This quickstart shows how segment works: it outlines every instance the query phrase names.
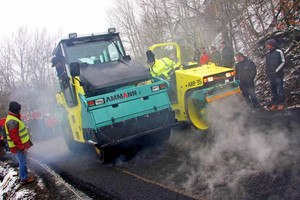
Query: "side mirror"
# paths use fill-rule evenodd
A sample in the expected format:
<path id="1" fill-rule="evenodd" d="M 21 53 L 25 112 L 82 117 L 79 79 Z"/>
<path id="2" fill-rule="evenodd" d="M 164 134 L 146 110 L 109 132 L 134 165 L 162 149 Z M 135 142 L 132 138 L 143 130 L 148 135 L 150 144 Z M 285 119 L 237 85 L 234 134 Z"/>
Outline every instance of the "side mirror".
<path id="1" fill-rule="evenodd" d="M 76 77 L 74 76 L 79 76 L 80 74 L 80 66 L 79 62 L 74 62 L 70 63 L 70 72 L 71 76 Z"/>

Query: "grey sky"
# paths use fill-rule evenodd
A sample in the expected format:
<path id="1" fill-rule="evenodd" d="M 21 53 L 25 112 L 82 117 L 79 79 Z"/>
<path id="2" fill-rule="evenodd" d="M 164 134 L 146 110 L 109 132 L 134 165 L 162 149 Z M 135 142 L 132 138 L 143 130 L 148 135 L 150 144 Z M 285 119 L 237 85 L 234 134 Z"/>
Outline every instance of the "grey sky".
<path id="1" fill-rule="evenodd" d="M 7 35 L 18 30 L 19 27 L 26 26 L 31 29 L 40 28 L 45 28 L 51 32 L 56 33 L 59 29 L 63 29 L 63 36 L 67 36 L 68 33 L 75 32 L 79 34 L 84 34 L 104 32 L 109 28 L 107 21 L 108 17 L 107 14 L 107 10 L 111 5 L 112 0 L 40 0 L 0 0 L 0 9 L 1 28 L 0 35 Z"/>

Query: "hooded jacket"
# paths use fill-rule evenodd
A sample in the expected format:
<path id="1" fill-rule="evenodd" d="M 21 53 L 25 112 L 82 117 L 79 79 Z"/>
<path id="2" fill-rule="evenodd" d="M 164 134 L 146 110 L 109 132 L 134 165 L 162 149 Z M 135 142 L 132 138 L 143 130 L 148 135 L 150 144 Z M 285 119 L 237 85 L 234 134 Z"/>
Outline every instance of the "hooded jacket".
<path id="1" fill-rule="evenodd" d="M 277 47 L 275 47 L 269 51 L 266 55 L 266 73 L 269 78 L 269 79 L 274 78 L 283 78 L 284 73 L 285 57 L 283 51 Z"/>
<path id="2" fill-rule="evenodd" d="M 254 79 L 256 75 L 257 71 L 255 63 L 251 60 L 246 57 L 244 57 L 244 60 L 236 64 L 235 71 L 236 69 L 236 79 L 240 80 L 240 87 L 254 87 Z"/>

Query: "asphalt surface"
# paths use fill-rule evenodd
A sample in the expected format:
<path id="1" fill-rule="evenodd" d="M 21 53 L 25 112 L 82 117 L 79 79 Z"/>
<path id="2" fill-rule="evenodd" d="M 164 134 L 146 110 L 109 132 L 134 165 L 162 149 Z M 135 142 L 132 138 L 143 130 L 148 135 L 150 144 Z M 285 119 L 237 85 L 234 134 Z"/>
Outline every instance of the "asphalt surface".
<path id="1" fill-rule="evenodd" d="M 70 154 L 60 136 L 49 140 L 36 143 L 28 156 L 43 163 L 60 175 L 67 182 L 93 199 L 192 199 L 300 199 L 300 182 L 299 178 L 300 172 L 300 108 L 294 108 L 280 111 L 251 111 L 247 110 L 231 115 L 215 116 L 215 123 L 211 129 L 204 132 L 190 127 L 185 129 L 177 128 L 173 130 L 168 144 L 152 147 L 146 147 L 124 155 L 120 153 L 113 162 L 106 164 L 100 164 L 90 150 L 78 155 Z"/>
<path id="2" fill-rule="evenodd" d="M 142 177 L 134 172 L 129 172 L 120 164 L 114 163 L 106 164 L 102 164 L 93 156 L 87 155 L 87 151 L 81 155 L 74 155 L 68 152 L 64 155 L 57 157 L 55 157 L 53 161 L 47 159 L 46 157 L 42 157 L 34 152 L 30 154 L 31 157 L 44 163 L 61 176 L 66 181 L 89 196 L 94 199 L 169 199 L 194 199 L 184 195 L 179 191 L 174 191 L 174 189 L 153 181 L 151 177 Z M 51 142 L 61 143 L 60 138 L 56 138 Z M 152 169 L 149 173 L 153 173 Z M 127 168 L 128 164 L 126 164 Z"/>

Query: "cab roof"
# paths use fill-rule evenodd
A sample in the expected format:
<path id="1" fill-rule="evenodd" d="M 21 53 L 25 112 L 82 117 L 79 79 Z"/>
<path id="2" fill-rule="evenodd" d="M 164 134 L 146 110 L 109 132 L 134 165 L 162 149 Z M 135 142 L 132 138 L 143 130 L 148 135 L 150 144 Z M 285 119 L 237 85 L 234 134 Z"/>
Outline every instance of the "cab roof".
<path id="1" fill-rule="evenodd" d="M 67 38 L 61 39 L 55 49 L 54 49 L 52 54 L 55 55 L 58 49 L 61 44 L 71 45 L 83 43 L 86 43 L 98 41 L 107 41 L 111 39 L 116 36 L 119 36 L 119 33 L 104 33 L 95 35 L 93 34 L 89 35 L 85 35 L 77 37 Z"/>

